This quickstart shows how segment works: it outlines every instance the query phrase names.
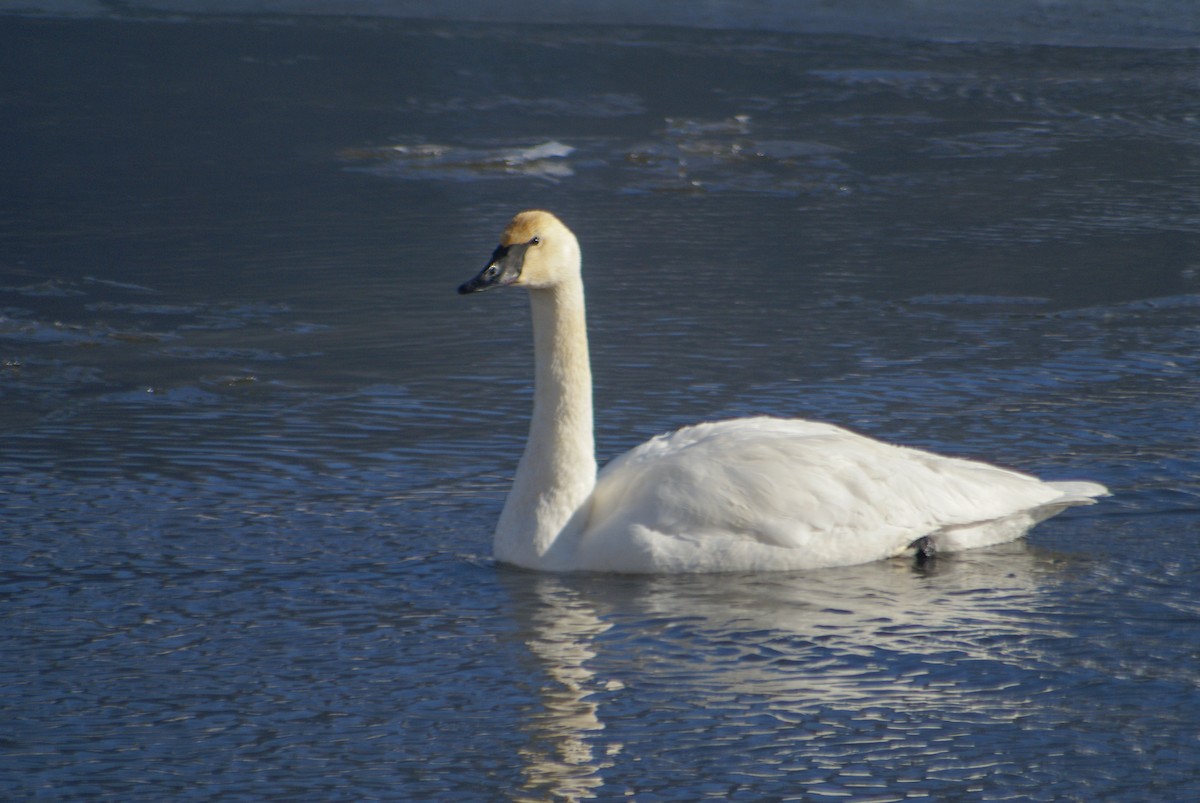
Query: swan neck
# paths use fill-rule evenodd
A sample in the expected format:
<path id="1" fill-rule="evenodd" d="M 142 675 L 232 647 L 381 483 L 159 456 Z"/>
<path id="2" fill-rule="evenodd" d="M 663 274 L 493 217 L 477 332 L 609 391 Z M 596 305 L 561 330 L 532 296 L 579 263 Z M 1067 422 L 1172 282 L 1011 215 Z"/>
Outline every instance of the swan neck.
<path id="1" fill-rule="evenodd" d="M 576 282 L 574 287 L 560 285 L 550 289 L 531 291 L 535 362 L 535 401 L 533 424 L 557 433 L 563 440 L 588 446 L 589 460 L 592 455 L 592 387 L 582 287 Z"/>
<path id="2" fill-rule="evenodd" d="M 551 287 L 530 290 L 535 360 L 535 394 L 528 441 L 496 533 L 495 552 L 501 560 L 535 568 L 555 568 L 558 563 L 569 564 L 573 543 L 586 517 L 585 505 L 595 485 L 596 467 L 594 452 L 592 390 L 582 281 L 576 278 Z"/>

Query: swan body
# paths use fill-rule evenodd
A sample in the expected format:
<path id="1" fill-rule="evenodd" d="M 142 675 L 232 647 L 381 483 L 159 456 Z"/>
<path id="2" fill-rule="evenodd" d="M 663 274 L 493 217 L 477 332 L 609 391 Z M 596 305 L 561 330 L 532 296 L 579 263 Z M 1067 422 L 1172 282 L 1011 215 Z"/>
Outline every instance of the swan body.
<path id="1" fill-rule="evenodd" d="M 1091 482 L 1044 482 L 1034 477 L 981 463 L 883 443 L 830 424 L 793 419 L 759 417 L 700 424 L 655 438 L 618 457 L 597 473 L 593 444 L 591 380 L 579 246 L 573 233 L 551 213 L 532 209 L 514 217 L 484 270 L 458 289 L 463 294 L 511 285 L 529 289 L 534 336 L 535 394 L 529 437 L 493 538 L 496 559 L 532 569 L 644 573 L 797 570 L 863 563 L 904 554 L 920 539 L 927 550 L 956 551 L 1015 539 L 1038 522 L 1072 505 L 1090 504 L 1107 489 Z"/>

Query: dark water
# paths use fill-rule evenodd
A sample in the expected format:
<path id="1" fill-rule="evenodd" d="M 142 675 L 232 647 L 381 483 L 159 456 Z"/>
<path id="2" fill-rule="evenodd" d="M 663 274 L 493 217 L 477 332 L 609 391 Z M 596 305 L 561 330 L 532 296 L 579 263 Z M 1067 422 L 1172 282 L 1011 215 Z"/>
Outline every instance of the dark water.
<path id="1" fill-rule="evenodd" d="M 4 799 L 542 800 L 546 799 L 1169 800 L 1200 794 L 1200 99 L 1196 49 L 1071 47 L 639 27 L 502 25 L 388 19 L 100 17 L 0 19 L 0 767 Z M 1044 523 L 1025 541 L 915 566 L 898 561 L 808 574 L 687 578 L 551 577 L 508 570 L 490 562 L 490 533 L 521 447 L 530 399 L 531 358 L 525 303 L 518 293 L 461 300 L 453 288 L 481 266 L 509 214 L 532 204 L 554 209 L 581 234 L 587 276 L 602 460 L 661 430 L 702 419 L 759 413 L 830 419 L 882 438 L 1112 487 L 1113 498 Z"/>

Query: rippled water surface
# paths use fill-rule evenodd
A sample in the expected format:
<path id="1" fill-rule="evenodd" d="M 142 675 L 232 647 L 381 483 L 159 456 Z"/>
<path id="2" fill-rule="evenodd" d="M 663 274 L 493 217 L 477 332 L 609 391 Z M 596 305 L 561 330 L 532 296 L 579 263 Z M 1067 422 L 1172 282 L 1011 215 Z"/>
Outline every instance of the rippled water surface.
<path id="1" fill-rule="evenodd" d="M 1185 800 L 1200 793 L 1200 138 L 1196 49 L 1067 47 L 620 26 L 485 25 L 397 19 L 114 17 L 0 17 L 0 742 L 0 795 L 6 799 L 597 800 Z M 1057 477 L 1101 480 L 1115 496 L 1044 523 L 1021 542 L 913 565 L 903 560 L 808 574 L 659 577 L 540 576 L 494 565 L 489 537 L 522 444 L 532 390 L 526 301 L 516 292 L 461 299 L 453 289 L 482 265 L 511 212 L 532 205 L 554 209 L 579 232 L 585 260 L 602 460 L 675 425 L 734 415 L 769 414 L 832 420 L 875 436 Z"/>

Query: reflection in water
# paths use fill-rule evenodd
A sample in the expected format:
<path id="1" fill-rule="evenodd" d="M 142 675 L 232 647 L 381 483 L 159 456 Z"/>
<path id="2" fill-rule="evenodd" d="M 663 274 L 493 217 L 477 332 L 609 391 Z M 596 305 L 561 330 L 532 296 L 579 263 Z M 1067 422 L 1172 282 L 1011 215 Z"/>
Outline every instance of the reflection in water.
<path id="1" fill-rule="evenodd" d="M 533 796 L 524 799 L 537 800 L 542 793 L 568 800 L 591 799 L 603 782 L 600 771 L 611 764 L 611 757 L 620 752 L 620 744 L 610 744 L 603 751 L 593 738 L 605 728 L 598 716 L 597 704 L 589 698 L 597 689 L 595 674 L 585 664 L 596 656 L 593 646 L 594 640 L 613 626 L 600 620 L 593 609 L 574 591 L 554 577 L 523 575 L 519 580 L 531 583 L 536 602 L 528 612 L 532 632 L 526 644 L 540 661 L 550 681 L 541 688 L 543 711 L 532 716 L 525 724 L 531 738 L 529 745 L 520 751 L 525 763 L 526 791 Z M 619 682 L 613 681 L 606 687 L 610 690 L 620 688 Z"/>
<path id="2" fill-rule="evenodd" d="M 529 606 L 519 613 L 533 632 L 527 642 L 548 681 L 540 688 L 542 711 L 522 724 L 532 738 L 523 753 L 526 793 L 574 800 L 597 796 L 607 768 L 657 754 L 676 730 L 693 733 L 699 746 L 729 742 L 731 730 L 740 739 L 761 742 L 808 770 L 811 782 L 880 790 L 893 781 L 896 767 L 884 758 L 902 756 L 905 764 L 937 766 L 967 721 L 982 727 L 1012 724 L 1038 691 L 1021 685 L 1046 662 L 1038 644 L 1066 637 L 1035 615 L 1054 560 L 1020 543 L 943 558 L 921 568 L 901 560 L 820 572 L 768 575 L 630 577 L 509 575 L 510 591 Z M 877 726 L 865 728 L 856 757 L 878 753 L 879 765 L 851 767 L 821 749 L 832 733 L 864 728 L 864 711 Z M 664 732 L 636 732 L 650 712 L 667 724 Z M 624 741 L 622 731 L 635 727 L 635 743 Z M 773 756 L 761 767 L 767 772 L 782 759 Z M 606 748 L 597 737 L 607 728 L 611 742 Z M 629 685 L 603 677 L 637 679 Z"/>
<path id="3" fill-rule="evenodd" d="M 712 587 L 695 584 L 673 587 L 661 580 L 646 591 L 638 606 L 644 615 L 673 624 L 703 640 L 721 645 L 720 651 L 701 650 L 692 667 L 675 666 L 673 673 L 688 673 L 712 693 L 758 695 L 774 712 L 785 710 L 797 718 L 822 709 L 887 704 L 907 711 L 969 709 L 979 703 L 980 680 L 964 669 L 993 661 L 1021 670 L 1038 660 L 1029 648 L 1029 610 L 1036 607 L 1039 590 L 1037 563 L 1023 540 L 1000 550 L 939 559 L 932 568 L 918 569 L 903 561 L 891 561 L 848 570 L 784 578 L 758 577 L 728 578 Z"/>

